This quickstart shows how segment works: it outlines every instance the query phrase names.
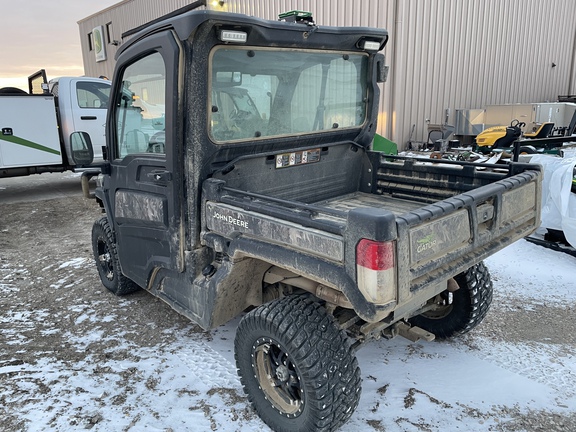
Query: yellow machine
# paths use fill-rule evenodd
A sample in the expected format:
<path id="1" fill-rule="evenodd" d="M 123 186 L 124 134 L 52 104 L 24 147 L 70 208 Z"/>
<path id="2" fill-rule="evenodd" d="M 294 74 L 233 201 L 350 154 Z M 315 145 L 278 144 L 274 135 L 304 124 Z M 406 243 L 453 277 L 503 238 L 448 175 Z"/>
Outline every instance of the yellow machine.
<path id="1" fill-rule="evenodd" d="M 489 128 L 477 135 L 476 140 L 476 145 L 479 151 L 484 152 L 489 152 L 498 148 L 510 148 L 516 140 L 518 140 L 522 134 L 521 128 L 525 126 L 525 123 L 513 120 L 509 126 L 497 126 Z"/>
<path id="2" fill-rule="evenodd" d="M 560 135 L 552 135 L 555 124 L 552 122 L 545 122 L 541 124 L 532 131 L 523 133 L 521 128 L 525 127 L 525 123 L 514 119 L 509 126 L 497 126 L 488 128 L 476 136 L 476 149 L 481 152 L 488 153 L 497 149 L 511 149 L 516 141 L 520 140 L 520 153 L 536 153 L 538 148 L 546 152 L 554 151 L 563 144 L 562 143 L 576 140 L 571 136 L 574 131 L 576 126 L 576 112 L 569 127 L 562 130 Z"/>

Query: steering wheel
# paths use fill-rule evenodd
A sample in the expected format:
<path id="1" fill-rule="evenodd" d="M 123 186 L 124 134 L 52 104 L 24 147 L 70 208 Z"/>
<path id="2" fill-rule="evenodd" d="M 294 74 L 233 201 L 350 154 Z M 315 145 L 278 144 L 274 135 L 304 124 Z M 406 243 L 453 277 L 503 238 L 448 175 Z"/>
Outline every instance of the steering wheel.
<path id="1" fill-rule="evenodd" d="M 249 120 L 251 116 L 251 113 L 247 111 L 236 109 L 235 109 L 229 113 L 229 119 L 236 123 L 241 122 L 243 122 Z"/>
<path id="2" fill-rule="evenodd" d="M 519 120 L 515 119 L 511 122 L 510 126 L 512 127 L 516 127 L 520 128 L 526 126 L 526 123 L 524 122 L 520 122 Z"/>
<path id="3" fill-rule="evenodd" d="M 165 131 L 159 131 L 152 136 L 148 144 L 147 152 L 152 153 L 165 153 Z"/>

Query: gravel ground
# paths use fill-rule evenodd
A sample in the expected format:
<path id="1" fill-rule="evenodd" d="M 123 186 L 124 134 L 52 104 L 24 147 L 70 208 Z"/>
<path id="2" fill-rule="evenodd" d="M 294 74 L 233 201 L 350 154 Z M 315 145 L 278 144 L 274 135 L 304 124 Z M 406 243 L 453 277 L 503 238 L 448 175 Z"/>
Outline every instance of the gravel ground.
<path id="1" fill-rule="evenodd" d="M 101 214 L 94 201 L 84 199 L 78 191 L 63 197 L 4 202 L 0 184 L 0 431 L 76 430 L 267 430 L 248 405 L 236 378 L 229 348 L 233 339 L 234 323 L 207 333 L 144 291 L 122 298 L 110 295 L 100 283 L 92 259 L 90 232 L 92 224 Z M 527 301 L 519 297 L 507 296 L 497 290 L 493 307 L 483 324 L 473 333 L 444 345 L 461 351 L 476 352 L 505 368 L 508 357 L 518 357 L 504 347 L 521 345 L 528 352 L 545 347 L 557 357 L 550 362 L 569 362 L 556 369 L 545 363 L 541 369 L 534 366 L 534 358 L 526 358 L 528 374 L 537 374 L 534 380 L 568 389 L 573 388 L 574 375 L 567 375 L 566 370 L 573 370 L 576 356 L 575 303 Z M 576 431 L 576 413 L 568 406 L 561 410 L 531 409 L 515 404 L 495 406 L 490 410 L 481 411 L 464 404 L 457 407 L 441 401 L 415 386 L 406 390 L 402 410 L 381 413 L 379 406 L 393 407 L 390 384 L 370 375 L 370 364 L 363 365 L 364 395 L 370 393 L 371 380 L 380 400 L 364 410 L 345 430 L 408 431 L 473 430 L 515 431 Z M 372 356 L 399 356 L 386 350 L 399 349 L 415 353 L 434 352 L 434 345 L 377 342 L 368 349 Z M 439 410 L 441 419 L 457 414 L 458 429 L 440 427 L 432 420 L 413 415 L 414 407 L 423 399 Z M 103 392 L 95 394 L 86 382 L 102 384 Z M 166 378 L 169 363 L 176 371 L 172 380 Z M 199 372 L 188 380 L 183 378 L 190 370 Z M 180 403 L 187 417 L 176 413 Z M 146 413 L 138 409 L 139 404 L 146 407 Z M 555 289 L 549 286 L 536 288 L 544 290 Z M 111 412 L 119 417 L 110 420 Z M 380 414 L 372 419 L 370 412 Z M 574 390 L 567 398 L 575 398 Z"/>

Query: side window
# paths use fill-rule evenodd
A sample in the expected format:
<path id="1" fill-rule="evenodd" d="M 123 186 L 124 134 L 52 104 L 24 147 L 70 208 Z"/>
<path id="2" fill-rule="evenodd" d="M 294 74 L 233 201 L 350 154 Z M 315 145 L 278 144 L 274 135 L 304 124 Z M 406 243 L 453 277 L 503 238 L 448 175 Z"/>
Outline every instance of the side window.
<path id="1" fill-rule="evenodd" d="M 93 82 L 78 82 L 76 85 L 76 91 L 78 106 L 81 108 L 87 108 L 106 109 L 108 102 L 110 90 L 110 86 L 106 84 Z"/>
<path id="2" fill-rule="evenodd" d="M 165 153 L 165 112 L 166 96 L 165 92 L 166 72 L 164 61 L 160 53 L 156 52 L 134 62 L 124 70 L 122 77 L 122 86 L 120 90 L 121 94 L 116 96 L 115 100 L 117 105 L 115 118 L 116 122 L 116 140 L 117 146 L 116 155 L 121 158 L 134 153 Z"/>

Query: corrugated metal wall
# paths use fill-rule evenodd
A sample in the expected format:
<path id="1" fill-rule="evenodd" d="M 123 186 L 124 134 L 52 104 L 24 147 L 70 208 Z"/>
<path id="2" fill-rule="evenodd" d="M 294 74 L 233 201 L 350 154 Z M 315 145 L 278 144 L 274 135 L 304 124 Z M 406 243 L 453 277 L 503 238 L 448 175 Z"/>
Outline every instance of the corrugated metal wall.
<path id="1" fill-rule="evenodd" d="M 85 74 L 96 77 L 103 75 L 111 78 L 114 68 L 114 57 L 120 45 L 106 44 L 107 61 L 96 62 L 94 52 L 89 50 L 89 35 L 96 26 L 103 25 L 106 34 L 106 25 L 110 22 L 111 39 L 122 42 L 121 35 L 125 32 L 194 2 L 194 0 L 125 0 L 78 22 Z"/>
<path id="2" fill-rule="evenodd" d="M 563 0 L 471 0 L 465 1 L 403 0 L 399 2 L 397 26 L 393 35 L 398 41 L 398 52 L 392 68 L 395 95 L 393 107 L 396 111 L 397 121 L 388 132 L 396 139 L 405 137 L 412 124 L 416 125 L 418 139 L 424 139 L 427 130 L 426 119 L 433 123 L 443 123 L 445 109 L 450 109 L 450 123 L 454 122 L 454 109 L 481 108 L 491 104 L 535 102 L 556 100 L 557 96 L 575 90 L 569 89 L 571 66 L 575 53 L 573 38 L 576 27 L 576 2 Z"/>
<path id="3" fill-rule="evenodd" d="M 385 27 L 390 32 L 390 41 L 384 52 L 390 66 L 389 80 L 383 87 L 378 131 L 402 146 L 407 142 L 413 124 L 416 130 L 412 140 L 422 141 L 427 139 L 428 123 L 442 124 L 449 109 L 448 121 L 453 124 L 455 109 L 480 108 L 493 104 L 554 101 L 559 94 L 576 94 L 576 2 L 572 0 L 226 0 L 226 10 L 275 20 L 279 13 L 295 9 L 312 11 L 318 25 L 344 25 Z M 95 25 L 112 21 L 115 28 L 123 28 L 119 33 L 191 2 L 172 0 L 157 3 L 153 0 L 127 0 L 117 7 L 80 24 L 84 52 L 86 35 Z M 90 67 L 94 60 L 85 57 L 86 74 L 97 75 Z"/>

